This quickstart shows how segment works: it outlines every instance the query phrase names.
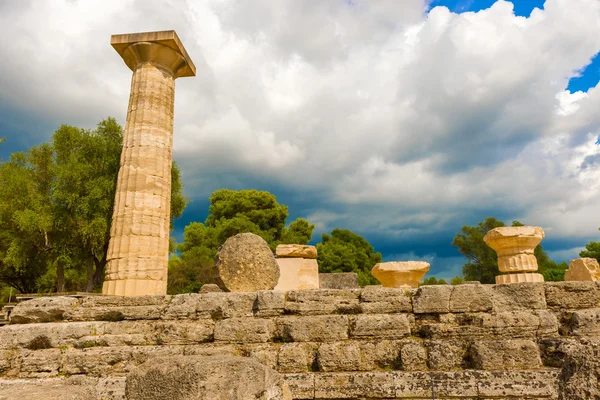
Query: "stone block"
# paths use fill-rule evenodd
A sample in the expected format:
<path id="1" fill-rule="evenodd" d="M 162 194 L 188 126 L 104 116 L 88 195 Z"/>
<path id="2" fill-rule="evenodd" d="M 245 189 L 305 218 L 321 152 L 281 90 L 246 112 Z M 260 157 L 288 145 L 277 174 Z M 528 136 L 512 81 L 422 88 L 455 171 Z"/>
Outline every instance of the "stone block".
<path id="1" fill-rule="evenodd" d="M 231 318 L 216 322 L 214 333 L 214 340 L 219 341 L 241 343 L 259 343 L 271 341 L 275 330 L 275 325 L 273 321 L 269 319 L 251 318 Z"/>
<path id="2" fill-rule="evenodd" d="M 281 244 L 276 247 L 276 256 L 279 258 L 283 258 L 290 257 L 294 258 L 315 259 L 317 258 L 317 251 L 315 246 L 308 245 L 290 244 Z"/>
<path id="3" fill-rule="evenodd" d="M 399 288 L 408 288 L 406 289 L 416 288 L 419 286 L 419 282 L 430 268 L 430 263 L 419 261 L 404 261 L 402 262 L 386 262 L 378 263 L 372 268 L 371 273 L 384 287 Z"/>
<path id="4" fill-rule="evenodd" d="M 374 366 L 371 360 L 364 359 L 359 342 L 335 342 L 333 343 L 324 343 L 319 346 L 317 356 L 319 371 L 325 372 L 352 371 L 363 371 L 372 369 Z"/>
<path id="5" fill-rule="evenodd" d="M 257 294 L 256 306 L 254 310 L 255 317 L 270 317 L 279 315 L 283 314 L 285 306 L 285 293 L 278 291 L 259 291 Z"/>
<path id="6" fill-rule="evenodd" d="M 522 399 L 539 398 L 549 398 L 554 399 L 558 398 L 557 386 L 558 370 L 546 369 L 545 370 L 525 371 L 481 371 L 476 374 L 478 381 L 478 391 L 480 398 L 518 398 Z"/>
<path id="7" fill-rule="evenodd" d="M 173 296 L 173 297 L 170 303 L 165 309 L 162 315 L 162 319 L 172 320 L 183 319 L 197 319 L 197 312 L 198 304 L 201 298 L 199 294 L 191 293 L 193 294 L 181 294 Z"/>
<path id="8" fill-rule="evenodd" d="M 422 341 L 412 340 L 403 343 L 400 353 L 401 364 L 403 371 L 423 371 L 427 370 L 427 352 Z"/>
<path id="9" fill-rule="evenodd" d="M 600 308 L 594 308 L 590 309 L 586 309 L 573 311 L 572 313 L 567 314 L 566 323 L 567 333 L 576 336 L 590 336 L 595 337 L 600 336 Z"/>
<path id="10" fill-rule="evenodd" d="M 288 385 L 292 393 L 293 399 L 315 399 L 315 374 L 311 373 L 299 373 L 295 374 L 284 374 L 283 376 L 285 381 Z"/>
<path id="11" fill-rule="evenodd" d="M 494 312 L 500 312 L 533 309 L 546 309 L 546 303 L 544 283 L 515 283 L 517 284 L 496 285 L 492 285 L 493 291 L 492 299 Z"/>
<path id="12" fill-rule="evenodd" d="M 315 374 L 314 383 L 314 399 L 344 399 L 367 398 L 371 399 L 378 398 L 395 398 L 394 374 L 390 372 L 354 372 L 350 373 L 323 373 Z"/>
<path id="13" fill-rule="evenodd" d="M 503 284 L 526 283 L 537 283 L 544 282 L 544 278 L 542 274 L 529 272 L 522 273 L 516 273 L 499 275 L 495 277 L 495 284 Z"/>
<path id="14" fill-rule="evenodd" d="M 455 370 L 462 368 L 464 359 L 466 355 L 468 347 L 468 342 L 460 340 L 428 340 L 423 343 L 427 349 L 428 358 L 427 361 L 427 365 L 430 370 L 441 371 Z"/>
<path id="15" fill-rule="evenodd" d="M 362 313 L 374 314 L 393 313 L 404 313 L 412 311 L 412 301 L 405 289 L 391 288 L 385 288 L 381 286 L 367 286 L 361 291 L 360 298 L 360 306 Z"/>
<path id="16" fill-rule="evenodd" d="M 278 258 L 277 263 L 279 267 L 280 274 L 278 282 L 274 289 L 281 291 L 300 290 L 319 289 L 318 265 L 316 259 L 294 258 Z"/>
<path id="17" fill-rule="evenodd" d="M 91 296 L 83 298 L 78 306 L 72 308 L 64 314 L 65 320 L 74 321 L 110 321 L 133 320 L 152 320 L 159 319 L 171 301 L 171 296 L 137 296 L 133 297 L 115 296 Z"/>
<path id="18" fill-rule="evenodd" d="M 319 273 L 319 283 L 321 289 L 359 289 L 358 278 L 356 273 Z"/>
<path id="19" fill-rule="evenodd" d="M 489 311 L 493 308 L 492 297 L 493 292 L 491 285 L 470 284 L 463 284 L 454 286 L 450 298 L 450 312 L 484 312 Z"/>
<path id="20" fill-rule="evenodd" d="M 350 325 L 350 336 L 357 338 L 392 339 L 397 339 L 410 336 L 411 332 L 409 320 L 405 314 L 373 314 L 369 315 L 358 315 L 349 317 Z"/>
<path id="21" fill-rule="evenodd" d="M 289 291 L 286 297 L 285 312 L 289 314 L 306 315 L 341 314 L 355 314 L 360 312 L 359 301 L 360 291 L 356 290 L 343 290 L 321 289 L 315 290 Z"/>
<path id="22" fill-rule="evenodd" d="M 399 371 L 394 373 L 394 379 L 396 390 L 396 399 L 428 399 L 432 398 L 439 399 L 449 398 L 472 399 L 477 399 L 478 392 L 477 388 L 478 380 L 471 371 L 433 372 L 411 372 Z"/>
<path id="23" fill-rule="evenodd" d="M 510 339 L 506 340 L 490 340 L 476 341 L 471 344 L 468 353 L 468 368 L 488 370 L 509 370 L 538 369 L 542 367 L 539 348 L 532 340 L 518 339 Z"/>
<path id="24" fill-rule="evenodd" d="M 59 321 L 63 320 L 65 314 L 80 303 L 76 298 L 66 297 L 41 297 L 21 302 L 15 306 L 11 313 L 11 322 L 14 324 L 20 324 L 37 323 Z"/>
<path id="25" fill-rule="evenodd" d="M 136 367 L 150 360 L 155 360 L 155 362 L 162 362 L 162 359 L 166 357 L 177 356 L 182 356 L 184 352 L 184 346 L 179 346 L 155 345 L 149 346 L 140 346 L 132 347 L 130 361 L 123 365 L 123 371 L 130 372 L 136 369 Z"/>
<path id="26" fill-rule="evenodd" d="M 285 343 L 279 349 L 277 357 L 277 371 L 284 373 L 297 373 L 306 372 L 312 363 L 312 357 L 309 357 L 303 344 L 297 343 Z"/>
<path id="27" fill-rule="evenodd" d="M 94 400 L 98 399 L 115 400 L 124 400 L 124 397 L 120 398 L 117 396 L 109 396 L 99 397 L 102 395 L 95 389 L 95 382 L 91 379 L 78 379 L 81 377 L 72 377 L 68 378 L 60 377 L 62 378 L 25 379 L 12 379 L 0 380 L 0 400 L 28 399 L 61 400 Z"/>
<path id="28" fill-rule="evenodd" d="M 268 367 L 276 371 L 277 365 L 277 360 L 279 345 L 271 343 L 251 343 L 249 344 L 240 345 L 241 355 L 245 357 L 249 357 L 254 359 L 263 365 Z"/>
<path id="29" fill-rule="evenodd" d="M 448 313 L 450 310 L 450 299 L 453 288 L 453 286 L 447 285 L 433 285 L 429 286 L 423 286 L 418 289 L 415 296 L 413 298 L 413 311 L 415 314 L 430 313 Z"/>
<path id="30" fill-rule="evenodd" d="M 19 372 L 21 378 L 33 378 L 58 376 L 61 365 L 61 350 L 57 349 L 42 349 L 44 350 L 29 351 L 27 350 L 21 351 L 15 361 L 19 364 Z"/>
<path id="31" fill-rule="evenodd" d="M 554 307 L 562 309 L 571 309 L 592 308 L 600 306 L 600 290 L 597 289 L 595 282 L 582 282 L 573 281 L 571 282 L 550 282 L 545 284 L 545 294 L 548 307 Z"/>
<path id="32" fill-rule="evenodd" d="M 126 372 L 127 363 L 131 360 L 132 348 L 125 346 L 123 347 L 102 347 L 81 349 L 67 348 L 63 355 L 63 364 L 61 368 L 61 372 L 69 375 L 84 374 L 91 376 L 104 376 Z"/>
<path id="33" fill-rule="evenodd" d="M 569 268 L 565 273 L 565 281 L 600 281 L 600 266 L 598 262 L 595 258 L 580 258 L 575 260 L 571 260 Z"/>
<path id="34" fill-rule="evenodd" d="M 199 292 L 200 294 L 207 293 L 219 293 L 224 291 L 215 284 L 205 284 L 203 285 L 202 285 Z"/>
<path id="35" fill-rule="evenodd" d="M 213 333 L 215 330 L 215 323 L 211 320 L 200 320 L 198 321 L 158 321 L 152 325 L 153 330 L 151 334 L 146 336 L 151 343 L 160 344 L 184 345 L 207 342 L 213 340 Z"/>
<path id="36" fill-rule="evenodd" d="M 287 316 L 276 318 L 277 336 L 281 341 L 288 342 L 324 342 L 348 339 L 348 327 L 349 329 L 348 317 L 343 315 L 330 315 L 326 316 L 307 316 L 303 317 Z"/>
<path id="37" fill-rule="evenodd" d="M 241 346 L 235 344 L 213 343 L 207 343 L 200 345 L 189 345 L 184 347 L 183 351 L 183 355 L 215 356 L 213 357 L 234 356 L 239 356 L 243 355 L 242 353 Z"/>
<path id="38" fill-rule="evenodd" d="M 201 295 L 201 297 L 198 309 L 199 317 L 202 313 L 203 306 L 205 299 L 213 297 L 224 298 L 224 303 L 222 307 L 222 314 L 223 318 L 250 317 L 254 316 L 254 310 L 257 299 L 257 292 L 239 292 L 237 293 L 212 293 Z"/>
<path id="39" fill-rule="evenodd" d="M 86 322 L 64 323 L 54 322 L 56 323 L 41 323 L 22 325 L 10 325 L 0 328 L 0 349 L 7 349 L 19 347 L 33 350 L 40 349 L 74 345 L 79 339 L 86 336 L 102 334 L 105 322 Z"/>

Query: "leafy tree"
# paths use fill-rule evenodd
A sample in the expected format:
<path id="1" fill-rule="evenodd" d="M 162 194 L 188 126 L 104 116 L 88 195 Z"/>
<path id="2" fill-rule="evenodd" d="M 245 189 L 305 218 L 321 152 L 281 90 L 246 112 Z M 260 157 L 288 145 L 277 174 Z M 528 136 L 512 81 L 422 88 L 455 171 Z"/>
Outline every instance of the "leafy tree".
<path id="1" fill-rule="evenodd" d="M 336 272 L 355 272 L 358 276 L 358 281 L 361 286 L 372 284 L 378 284 L 378 281 L 372 276 L 371 271 L 372 267 L 377 263 L 381 262 L 382 257 L 379 252 L 376 253 L 371 245 L 362 237 L 348 230 L 335 228 L 330 235 L 326 234 L 322 234 L 322 243 L 317 244 L 319 272 L 329 273 Z"/>
<path id="2" fill-rule="evenodd" d="M 457 233 L 452 243 L 466 257 L 469 262 L 463 266 L 463 274 L 465 281 L 476 280 L 482 283 L 495 283 L 495 276 L 500 274 L 498 268 L 496 252 L 484 243 L 483 238 L 488 231 L 497 227 L 502 227 L 506 225 L 502 222 L 492 217 L 488 217 L 483 222 L 479 222 L 477 226 L 463 226 L 461 232 Z M 555 280 L 564 280 L 564 270 L 567 268 L 565 263 L 558 264 L 551 260 L 540 244 L 535 248 L 534 253 L 538 262 L 539 271 L 548 281 Z M 517 221 L 513 221 L 512 226 L 524 226 L 521 222 Z"/>
<path id="3" fill-rule="evenodd" d="M 122 129 L 111 117 L 98 124 L 96 130 L 87 130 L 65 125 L 61 126 L 54 134 L 50 143 L 34 147 L 25 153 L 13 153 L 8 162 L 0 164 L 0 184 L 7 188 L 0 196 L 0 280 L 23 292 L 77 290 L 91 291 L 101 284 L 107 260 L 107 252 L 122 142 Z M 180 216 L 185 206 L 177 165 L 173 165 L 172 172 L 171 219 Z"/>
<path id="4" fill-rule="evenodd" d="M 180 276 L 193 277 L 196 283 L 190 285 L 182 283 L 176 283 L 176 278 L 169 285 L 168 292 L 172 294 L 188 292 L 193 289 L 199 288 L 201 284 L 213 282 L 213 270 L 214 258 L 220 246 L 230 237 L 239 233 L 250 232 L 258 235 L 265 239 L 273 251 L 279 243 L 307 244 L 311 239 L 314 226 L 303 219 L 299 218 L 286 229 L 285 222 L 288 215 L 287 207 L 278 203 L 275 196 L 266 191 L 221 189 L 214 192 L 210 199 L 209 214 L 204 223 L 192 222 L 184 229 L 184 241 L 176 247 L 182 257 L 172 258 L 169 264 L 170 268 L 169 283 L 173 274 Z"/>
<path id="5" fill-rule="evenodd" d="M 426 278 L 424 279 L 422 283 L 420 283 L 420 286 L 433 285 L 447 285 L 447 284 L 446 280 L 442 278 L 438 279 L 434 276 L 430 276 L 432 277 Z"/>
<path id="6" fill-rule="evenodd" d="M 455 277 L 451 279 L 451 285 L 457 285 L 465 283 L 463 278 L 459 276 L 455 276 Z"/>
<path id="7" fill-rule="evenodd" d="M 586 257 L 593 258 L 597 259 L 600 264 L 600 242 L 591 241 L 591 242 L 585 245 L 586 249 L 586 250 L 581 251 L 579 254 L 580 257 Z"/>

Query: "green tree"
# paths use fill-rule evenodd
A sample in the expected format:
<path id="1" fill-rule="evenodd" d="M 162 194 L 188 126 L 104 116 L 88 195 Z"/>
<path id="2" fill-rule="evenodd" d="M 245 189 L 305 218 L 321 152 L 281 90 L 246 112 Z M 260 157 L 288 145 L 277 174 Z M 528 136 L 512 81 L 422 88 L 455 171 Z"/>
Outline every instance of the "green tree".
<path id="1" fill-rule="evenodd" d="M 91 291 L 102 283 L 106 264 L 109 236 L 122 144 L 122 129 L 111 117 L 98 124 L 96 130 L 87 130 L 65 125 L 61 126 L 52 137 L 51 143 L 32 148 L 25 153 L 13 153 L 9 161 L 0 165 L 0 183 L 9 189 L 0 194 L 0 279 L 23 292 L 75 290 Z M 173 189 L 171 196 L 171 219 L 180 216 L 185 206 L 177 165 L 172 165 Z M 27 194 L 23 197 L 23 187 Z"/>
<path id="2" fill-rule="evenodd" d="M 451 279 L 451 285 L 459 285 L 464 283 L 464 279 L 463 278 L 459 276 L 455 276 L 455 277 Z"/>
<path id="3" fill-rule="evenodd" d="M 171 283 L 171 274 L 195 279 L 195 283 L 185 283 L 181 280 L 173 279 L 173 284 L 169 283 L 168 292 L 171 294 L 188 292 L 192 289 L 199 288 L 201 284 L 213 282 L 213 270 L 214 258 L 220 246 L 230 237 L 239 233 L 250 232 L 258 235 L 265 239 L 273 251 L 279 243 L 306 244 L 311 239 L 314 226 L 300 217 L 286 228 L 285 221 L 288 216 L 288 211 L 287 207 L 278 203 L 274 195 L 266 191 L 221 189 L 212 193 L 210 199 L 209 214 L 204 223 L 192 222 L 184 230 L 184 241 L 176 247 L 182 257 L 173 258 L 169 265 L 170 270 L 169 281 Z"/>
<path id="4" fill-rule="evenodd" d="M 442 278 L 438 279 L 434 276 L 430 276 L 432 277 L 426 278 L 424 279 L 422 283 L 420 283 L 420 286 L 433 285 L 446 285 L 448 284 L 446 280 Z"/>
<path id="5" fill-rule="evenodd" d="M 580 257 L 586 257 L 593 258 L 597 259 L 600 264 L 600 242 L 591 241 L 591 242 L 585 245 L 586 249 L 586 250 L 581 251 L 579 254 Z"/>
<path id="6" fill-rule="evenodd" d="M 379 252 L 375 252 L 373 247 L 362 237 L 346 229 L 336 229 L 332 231 L 330 235 L 326 234 L 322 234 L 322 242 L 317 244 L 319 271 L 324 273 L 345 272 L 352 272 L 357 273 L 358 281 L 361 286 L 372 284 L 378 284 L 378 281 L 372 276 L 371 271 L 372 267 L 377 263 L 381 262 L 382 257 Z"/>

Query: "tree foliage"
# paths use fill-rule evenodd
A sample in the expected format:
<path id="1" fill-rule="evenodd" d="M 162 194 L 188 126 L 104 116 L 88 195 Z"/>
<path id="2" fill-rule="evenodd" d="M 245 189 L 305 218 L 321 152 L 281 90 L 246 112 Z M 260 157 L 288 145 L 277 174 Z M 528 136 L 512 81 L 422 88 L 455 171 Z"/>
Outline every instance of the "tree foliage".
<path id="1" fill-rule="evenodd" d="M 463 226 L 457 234 L 451 244 L 458 248 L 460 253 L 466 257 L 468 261 L 463 267 L 463 273 L 464 279 L 468 281 L 473 280 L 483 283 L 495 283 L 495 276 L 500 274 L 497 261 L 497 254 L 493 249 L 486 245 L 483 239 L 486 233 L 492 229 L 505 226 L 503 222 L 492 217 L 488 217 L 476 226 Z M 566 263 L 562 263 L 558 264 L 551 260 L 540 244 L 535 248 L 534 253 L 538 262 L 538 270 L 544 277 L 548 281 L 564 280 L 564 272 L 567 267 Z M 524 226 L 521 222 L 517 221 L 513 221 L 512 226 Z"/>
<path id="2" fill-rule="evenodd" d="M 371 274 L 371 270 L 375 264 L 381 262 L 382 258 L 380 252 L 375 252 L 373 247 L 362 237 L 346 229 L 336 229 L 332 231 L 330 235 L 326 234 L 322 234 L 322 242 L 317 244 L 319 271 L 324 273 L 345 272 L 353 272 L 357 274 L 359 284 L 362 286 L 379 283 Z"/>
<path id="3" fill-rule="evenodd" d="M 113 118 L 109 118 L 100 122 L 94 131 L 63 125 L 52 136 L 51 142 L 33 147 L 26 152 L 13 153 L 8 161 L 0 164 L 0 184 L 4 189 L 0 194 L 0 280 L 22 292 L 77 290 L 91 291 L 100 286 L 104 276 L 117 177 L 119 169 L 123 135 L 122 129 Z M 172 165 L 173 189 L 171 197 L 171 219 L 180 216 L 185 206 L 177 165 Z"/>
<path id="4" fill-rule="evenodd" d="M 285 223 L 288 213 L 288 208 L 278 203 L 274 195 L 266 191 L 221 189 L 212 193 L 210 199 L 209 214 L 204 223 L 192 222 L 184 229 L 184 241 L 176 247 L 182 257 L 173 257 L 169 263 L 169 275 L 168 292 L 172 294 L 196 291 L 203 283 L 213 283 L 213 270 L 214 258 L 220 246 L 230 237 L 239 233 L 249 232 L 262 236 L 274 252 L 277 245 L 282 243 L 299 244 L 307 244 L 311 239 L 314 226 L 304 219 L 300 218 L 294 221 L 286 228 Z M 191 284 L 179 279 L 171 279 L 171 275 L 193 277 L 195 283 Z"/>
<path id="5" fill-rule="evenodd" d="M 431 276 L 431 277 L 423 279 L 423 281 L 418 285 L 420 286 L 433 285 L 446 285 L 448 284 L 446 280 L 442 278 L 438 279 L 435 276 Z"/>
<path id="6" fill-rule="evenodd" d="M 597 259 L 600 264 L 600 242 L 591 241 L 591 242 L 585 245 L 586 249 L 586 250 L 581 251 L 579 254 L 580 257 L 586 257 L 593 258 Z"/>

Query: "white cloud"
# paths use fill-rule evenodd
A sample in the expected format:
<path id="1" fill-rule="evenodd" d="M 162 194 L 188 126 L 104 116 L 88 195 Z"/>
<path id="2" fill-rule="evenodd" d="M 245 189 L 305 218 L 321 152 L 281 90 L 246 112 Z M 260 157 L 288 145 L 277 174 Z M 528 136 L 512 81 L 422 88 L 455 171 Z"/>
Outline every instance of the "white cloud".
<path id="1" fill-rule="evenodd" d="M 548 0 L 543 10 L 534 10 L 529 18 L 515 17 L 510 2 L 499 0 L 491 8 L 477 13 L 455 14 L 440 6 L 425 15 L 425 1 L 296 1 L 170 0 L 68 1 L 38 2 L 13 0 L 0 4 L 0 53 L 0 100 L 56 122 L 92 126 L 108 114 L 124 122 L 131 74 L 109 44 L 110 34 L 175 28 L 197 66 L 197 77 L 177 80 L 174 158 L 183 166 L 187 193 L 192 198 L 209 190 L 213 172 L 251 175 L 301 193 L 317 193 L 328 202 L 315 205 L 309 218 L 321 229 L 343 226 L 399 237 L 453 229 L 476 222 L 463 219 L 479 210 L 500 210 L 526 222 L 543 226 L 552 237 L 596 235 L 600 210 L 600 161 L 595 163 L 600 147 L 592 144 L 600 132 L 600 89 L 574 93 L 565 91 L 569 78 L 578 75 L 600 49 L 600 4 L 595 0 Z"/>

